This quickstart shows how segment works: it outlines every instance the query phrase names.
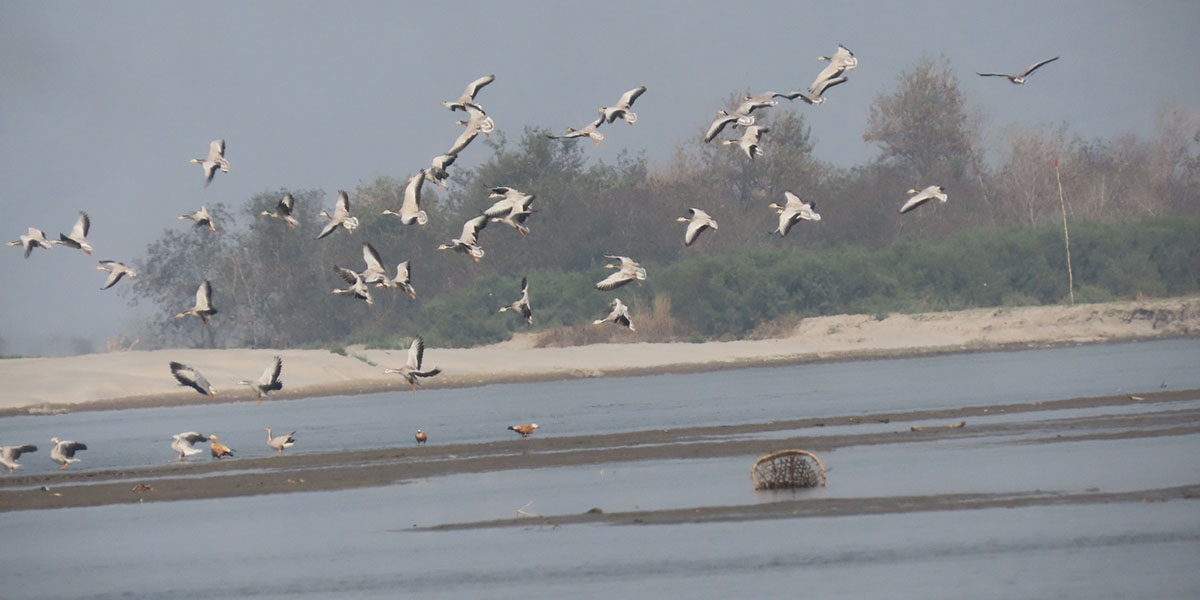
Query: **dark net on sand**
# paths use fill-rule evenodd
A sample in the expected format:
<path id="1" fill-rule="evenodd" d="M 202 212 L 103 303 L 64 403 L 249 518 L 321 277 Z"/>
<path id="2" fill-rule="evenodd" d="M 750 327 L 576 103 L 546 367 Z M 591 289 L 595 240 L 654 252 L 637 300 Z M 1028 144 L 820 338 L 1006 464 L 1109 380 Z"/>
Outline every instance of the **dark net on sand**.
<path id="1" fill-rule="evenodd" d="M 824 486 L 826 479 L 825 470 L 820 460 L 813 454 L 805 450 L 789 449 L 772 453 L 759 458 L 754 464 L 751 470 L 751 477 L 755 490 L 802 488 Z"/>

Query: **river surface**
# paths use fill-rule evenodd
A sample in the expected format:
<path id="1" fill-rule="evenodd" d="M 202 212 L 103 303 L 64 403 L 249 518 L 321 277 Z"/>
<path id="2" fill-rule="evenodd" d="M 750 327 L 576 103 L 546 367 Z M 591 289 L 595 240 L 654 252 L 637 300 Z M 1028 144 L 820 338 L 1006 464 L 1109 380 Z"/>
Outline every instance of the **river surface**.
<path id="1" fill-rule="evenodd" d="M 1200 598 L 1200 500 L 967 510 L 668 525 L 547 525 L 449 531 L 412 530 L 436 524 L 515 517 L 518 510 L 541 515 L 576 514 L 598 506 L 606 512 L 749 504 L 792 498 L 849 498 L 973 492 L 987 493 L 1124 491 L 1200 483 L 1200 435 L 1173 435 L 1059 442 L 995 436 L 843 448 L 822 457 L 830 470 L 828 488 L 800 492 L 754 493 L 747 477 L 754 456 L 655 461 L 451 475 L 374 488 L 219 499 L 0 513 L 0 598 L 328 598 L 704 598 L 809 596 L 819 598 Z M 296 453 L 411 444 L 411 432 L 420 426 L 437 442 L 481 442 L 511 438 L 507 424 L 538 421 L 538 436 L 592 434 L 1034 401 L 1200 387 L 1200 339 L 1157 342 L 825 364 L 680 375 L 567 381 L 272 402 L 148 409 L 0 419 L 0 443 L 31 440 L 43 450 L 24 457 L 25 473 L 53 471 L 43 437 L 70 437 L 90 444 L 73 470 L 159 465 L 171 459 L 169 434 L 191 429 L 216 433 L 246 456 L 267 455 L 262 426 L 298 431 Z M 1195 407 L 1193 402 L 1088 408 L 1088 414 L 1125 414 Z M 1079 414 L 1074 410 L 980 418 L 1049 420 Z M 888 426 L 864 422 L 862 431 Z"/>

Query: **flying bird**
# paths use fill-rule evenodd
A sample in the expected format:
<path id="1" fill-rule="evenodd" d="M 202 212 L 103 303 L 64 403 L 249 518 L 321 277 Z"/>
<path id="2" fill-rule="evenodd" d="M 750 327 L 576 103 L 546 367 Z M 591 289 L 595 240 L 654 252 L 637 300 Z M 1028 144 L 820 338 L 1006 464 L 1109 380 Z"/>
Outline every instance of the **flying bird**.
<path id="1" fill-rule="evenodd" d="M 858 66 L 858 60 L 850 50 L 839 44 L 836 52 L 831 56 L 821 56 L 816 59 L 831 63 L 819 73 L 810 89 L 811 90 L 815 88 L 819 82 L 833 79 L 842 75 L 844 71 L 853 70 Z"/>
<path id="2" fill-rule="evenodd" d="M 443 101 L 442 105 L 452 110 L 466 110 L 468 105 L 475 105 L 475 98 L 480 89 L 494 81 L 495 75 L 488 75 L 479 78 L 469 83 L 462 94 L 456 100 L 450 101 Z"/>
<path id="3" fill-rule="evenodd" d="M 711 124 L 707 130 L 703 139 L 705 143 L 709 142 L 713 139 L 727 126 L 731 125 L 743 127 L 748 127 L 754 124 L 755 118 L 749 115 L 742 115 L 730 113 L 722 109 L 717 111 L 717 117 Z"/>
<path id="4" fill-rule="evenodd" d="M 294 209 L 294 197 L 289 193 L 285 193 L 281 200 L 276 205 L 274 211 L 261 210 L 261 215 L 269 216 L 280 220 L 286 223 L 289 227 L 294 229 L 298 224 L 297 219 L 292 216 Z"/>
<path id="5" fill-rule="evenodd" d="M 331 291 L 335 294 L 349 294 L 356 298 L 366 301 L 368 306 L 373 306 L 373 300 L 370 295 L 369 290 L 362 276 L 358 273 L 349 269 L 334 265 L 333 269 L 336 274 L 349 284 L 349 288 L 338 288 Z"/>
<path id="6" fill-rule="evenodd" d="M 632 281 L 640 282 L 646 279 L 646 270 L 637 263 L 628 257 L 616 255 L 605 255 L 606 258 L 620 260 L 620 265 L 612 263 L 604 265 L 604 268 L 616 269 L 616 271 L 603 280 L 595 284 L 596 290 L 609 291 L 618 288 Z"/>
<path id="7" fill-rule="evenodd" d="M 1039 62 L 1031 66 L 1023 72 L 1019 74 L 991 73 L 977 73 L 977 75 L 986 77 L 991 76 L 1003 77 L 1009 80 L 1011 83 L 1021 85 L 1026 83 L 1026 78 L 1036 70 L 1046 64 L 1057 60 L 1061 57 L 1056 57 Z"/>
<path id="8" fill-rule="evenodd" d="M 508 429 L 519 434 L 524 438 L 529 437 L 539 427 L 535 422 L 530 424 L 524 424 L 509 426 Z"/>
<path id="9" fill-rule="evenodd" d="M 218 442 L 218 436 L 214 435 L 210 435 L 209 438 L 211 456 L 215 459 L 219 459 L 226 456 L 234 457 L 234 451 L 230 448 Z"/>
<path id="10" fill-rule="evenodd" d="M 602 324 L 607 322 L 611 322 L 625 327 L 632 331 L 636 331 L 631 321 L 627 306 L 618 298 L 614 298 L 611 304 L 611 311 L 605 318 L 596 320 L 592 324 Z"/>
<path id="11" fill-rule="evenodd" d="M 215 390 L 205 377 L 198 371 L 188 366 L 178 362 L 172 361 L 169 365 L 172 375 L 178 381 L 179 385 L 193 388 L 198 392 L 211 398 L 216 398 Z"/>
<path id="12" fill-rule="evenodd" d="M 414 436 L 417 444 L 422 445 L 426 443 L 428 438 L 427 434 L 423 430 L 418 429 Z"/>
<path id="13" fill-rule="evenodd" d="M 637 115 L 631 109 L 632 104 L 648 89 L 644 86 L 640 86 L 624 93 L 615 105 L 600 108 L 599 112 L 608 124 L 614 123 L 617 118 L 623 118 L 629 125 L 633 125 L 637 120 Z"/>
<path id="14" fill-rule="evenodd" d="M 760 146 L 760 142 L 762 134 L 770 132 L 769 128 L 757 125 L 746 127 L 741 137 L 734 140 L 726 140 L 722 141 L 722 145 L 736 145 L 752 160 L 758 156 L 762 156 L 763 152 Z"/>
<path id="15" fill-rule="evenodd" d="M 51 241 L 52 244 L 59 244 L 81 250 L 90 256 L 94 250 L 86 240 L 86 236 L 90 228 L 90 218 L 86 212 L 80 211 L 79 215 L 70 235 L 60 233 L 60 240 L 56 241 Z"/>
<path id="16" fill-rule="evenodd" d="M 705 230 L 710 228 L 715 231 L 718 229 L 718 224 L 712 217 L 702 210 L 694 208 L 689 208 L 689 215 L 685 217 L 679 217 L 676 221 L 688 223 L 685 233 L 684 243 L 686 247 L 692 245 L 701 233 Z"/>
<path id="17" fill-rule="evenodd" d="M 471 255 L 477 263 L 484 256 L 485 252 L 478 244 L 478 235 L 486 226 L 488 222 L 487 214 L 481 214 L 465 222 L 459 238 L 452 239 L 449 244 L 442 244 L 437 247 L 438 250 L 452 250 Z"/>
<path id="18" fill-rule="evenodd" d="M 208 155 L 203 159 L 191 159 L 188 163 L 196 163 L 200 164 L 204 172 L 205 182 L 205 187 L 210 183 L 215 173 L 215 170 L 219 167 L 223 173 L 229 173 L 229 162 L 224 158 L 225 148 L 225 141 L 221 139 L 211 141 Z"/>
<path id="19" fill-rule="evenodd" d="M 196 227 L 207 227 L 211 233 L 217 233 L 211 215 L 203 205 L 199 210 L 178 217 L 178 220 L 193 220 Z"/>
<path id="20" fill-rule="evenodd" d="M 442 371 L 436 367 L 422 372 L 423 355 L 425 348 L 422 336 L 417 336 L 412 342 L 408 351 L 406 364 L 398 368 L 391 368 L 385 369 L 384 374 L 398 374 L 411 384 L 414 393 L 419 385 L 419 378 L 436 376 Z"/>
<path id="21" fill-rule="evenodd" d="M 546 134 L 549 139 L 573 139 L 577 138 L 588 137 L 592 139 L 594 145 L 599 146 L 600 142 L 606 139 L 604 135 L 598 132 L 598 128 L 605 122 L 605 118 L 602 113 L 599 118 L 581 129 L 575 129 L 568 126 L 563 135 L 557 135 Z"/>
<path id="22" fill-rule="evenodd" d="M 52 437 L 49 441 L 53 444 L 50 455 L 52 460 L 61 464 L 60 470 L 64 470 L 68 468 L 71 463 L 80 461 L 74 457 L 76 452 L 89 449 L 86 444 L 68 440 L 64 440 L 60 441 L 58 437 Z"/>
<path id="23" fill-rule="evenodd" d="M 399 216 L 402 224 L 410 225 L 414 222 L 423 227 L 428 221 L 427 213 L 420 207 L 422 189 L 428 170 L 422 169 L 408 179 L 405 186 L 403 202 L 399 212 L 386 209 L 380 213 L 384 215 Z"/>
<path id="24" fill-rule="evenodd" d="M 272 436 L 272 428 L 266 426 L 265 430 L 268 436 L 267 441 L 267 445 L 273 449 L 277 449 L 277 455 L 282 455 L 284 449 L 292 447 L 295 442 L 294 437 L 295 431 L 289 433 L 285 435 L 276 436 Z"/>
<path id="25" fill-rule="evenodd" d="M 192 431 L 176 434 L 172 436 L 173 440 L 171 446 L 179 455 L 174 462 L 181 462 L 185 457 L 199 454 L 201 450 L 193 446 L 198 442 L 208 442 L 209 438 L 200 433 Z"/>
<path id="26" fill-rule="evenodd" d="M 217 309 L 212 306 L 212 289 L 209 281 L 204 279 L 197 290 L 195 298 L 195 305 L 190 309 L 174 316 L 180 318 L 190 315 L 196 316 L 201 319 L 205 327 L 209 329 L 209 317 L 218 313 Z"/>
<path id="27" fill-rule="evenodd" d="M 36 445 L 27 444 L 18 446 L 0 446 L 0 465 L 8 468 L 10 475 L 14 473 L 16 469 L 22 467 L 17 461 L 23 453 L 30 453 L 38 451 Z"/>
<path id="28" fill-rule="evenodd" d="M 348 195 L 345 191 L 339 190 L 333 216 L 322 210 L 318 215 L 325 217 L 330 221 L 322 230 L 319 234 L 316 239 L 321 239 L 331 234 L 340 226 L 344 228 L 350 235 L 359 225 L 359 219 L 350 215 L 350 205 Z"/>
<path id="29" fill-rule="evenodd" d="M 109 275 L 105 284 L 101 289 L 108 289 L 117 283 L 122 277 L 127 275 L 131 280 L 136 278 L 137 273 L 120 262 L 109 260 L 99 261 L 100 266 L 96 267 L 97 270 L 108 271 Z"/>
<path id="30" fill-rule="evenodd" d="M 531 203 L 536 199 L 535 195 L 525 193 L 510 187 L 501 186 L 490 189 L 489 198 L 500 198 L 493 205 L 484 211 L 491 221 L 505 223 L 517 229 L 522 236 L 526 236 L 530 230 L 524 225 L 524 221 L 532 214 Z"/>
<path id="31" fill-rule="evenodd" d="M 498 314 L 510 310 L 517 312 L 523 317 L 527 326 L 530 326 L 532 322 L 532 313 L 528 291 L 527 278 L 523 277 L 521 281 L 522 294 L 520 298 L 509 305 L 498 308 Z"/>
<path id="32" fill-rule="evenodd" d="M 435 157 L 431 162 L 431 166 L 424 170 L 424 178 L 428 181 L 435 184 L 441 189 L 444 183 L 449 177 L 448 169 L 455 161 L 458 155 L 446 153 Z"/>
<path id="33" fill-rule="evenodd" d="M 19 240 L 4 243 L 9 246 L 22 246 L 24 249 L 24 257 L 27 259 L 35 246 L 46 250 L 50 250 L 52 246 L 46 239 L 43 231 L 31 227 L 27 229 L 27 234 L 19 236 Z"/>
<path id="34" fill-rule="evenodd" d="M 948 199 L 947 195 L 944 187 L 937 185 L 931 185 L 919 191 L 915 189 L 909 189 L 906 193 L 911 196 L 900 209 L 899 213 L 903 214 L 913 210 L 931 200 L 935 199 L 944 204 Z"/>
<path id="35" fill-rule="evenodd" d="M 282 366 L 282 362 L 280 356 L 275 356 L 271 362 L 257 380 L 250 381 L 244 380 L 237 382 L 241 385 L 247 385 L 257 393 L 258 399 L 258 404 L 260 407 L 270 391 L 280 390 L 283 386 L 280 377 Z"/>
<path id="36" fill-rule="evenodd" d="M 816 202 L 806 203 L 793 193 L 785 190 L 786 205 L 782 206 L 774 203 L 768 204 L 769 208 L 775 209 L 779 216 L 778 228 L 767 234 L 779 233 L 781 237 L 785 237 L 792 227 L 800 221 L 821 221 L 821 216 L 816 211 Z"/>
<path id="37" fill-rule="evenodd" d="M 798 98 L 811 105 L 822 105 L 827 99 L 822 95 L 830 88 L 845 83 L 848 79 L 844 76 L 828 79 L 819 79 L 806 91 L 797 91 L 782 95 L 790 100 L 794 100 Z"/>

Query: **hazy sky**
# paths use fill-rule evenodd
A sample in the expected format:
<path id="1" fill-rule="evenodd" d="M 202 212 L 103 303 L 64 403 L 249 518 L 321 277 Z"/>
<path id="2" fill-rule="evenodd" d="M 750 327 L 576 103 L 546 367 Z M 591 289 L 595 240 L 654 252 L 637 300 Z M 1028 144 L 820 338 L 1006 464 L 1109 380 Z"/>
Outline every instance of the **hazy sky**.
<path id="1" fill-rule="evenodd" d="M 53 237 L 69 231 L 80 209 L 91 213 L 93 257 L 61 247 L 23 259 L 18 248 L 0 248 L 0 332 L 10 353 L 61 353 L 64 339 L 82 334 L 102 348 L 104 337 L 125 329 L 138 315 L 114 289 L 100 292 L 105 274 L 95 270 L 97 259 L 133 260 L 165 229 L 184 229 L 175 216 L 220 201 L 238 207 L 256 193 L 283 187 L 325 189 L 330 195 L 383 175 L 405 176 L 448 148 L 460 130 L 440 101 L 455 98 L 469 80 L 492 72 L 497 80 L 478 97 L 498 126 L 515 141 L 525 126 L 580 127 L 632 86 L 649 86 L 636 106 L 637 126 L 609 125 L 607 142 L 586 152 L 609 162 L 625 148 L 663 164 L 680 143 L 693 143 L 730 92 L 802 89 L 824 65 L 814 59 L 844 44 L 856 53 L 861 65 L 822 107 L 800 107 L 812 128 L 818 157 L 842 166 L 868 161 L 877 149 L 861 141 L 868 105 L 922 55 L 946 55 L 970 100 L 984 110 L 991 133 L 1006 125 L 1054 126 L 1064 122 L 1084 137 L 1109 137 L 1125 131 L 1152 131 L 1155 112 L 1164 100 L 1200 108 L 1200 2 L 935 2 L 814 2 L 760 0 L 739 13 L 731 2 L 608 2 L 589 2 L 204 2 L 4 2 L 0 4 L 0 196 L 4 240 L 14 240 L 31 225 Z M 226 138 L 232 170 L 205 189 L 199 167 L 186 163 L 217 137 Z M 980 70 L 1017 71 L 1055 54 L 1063 56 L 1020 86 L 972 74 Z M 489 151 L 479 142 L 464 151 L 457 166 L 481 163 Z"/>

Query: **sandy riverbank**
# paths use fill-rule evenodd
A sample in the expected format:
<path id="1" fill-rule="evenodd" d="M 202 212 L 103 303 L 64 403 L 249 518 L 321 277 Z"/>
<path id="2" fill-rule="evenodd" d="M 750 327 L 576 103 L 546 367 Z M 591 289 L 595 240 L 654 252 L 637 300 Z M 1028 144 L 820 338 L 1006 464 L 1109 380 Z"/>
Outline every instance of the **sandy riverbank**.
<path id="1" fill-rule="evenodd" d="M 491 383 L 710 370 L 831 360 L 887 357 L 1191 336 L 1200 334 L 1200 298 L 1191 297 L 1089 305 L 983 309 L 907 315 L 895 314 L 881 320 L 869 315 L 842 315 L 804 319 L 786 338 L 724 342 L 604 344 L 565 348 L 534 348 L 536 334 L 522 335 L 501 344 L 465 349 L 427 349 L 425 364 L 442 368 L 443 374 L 428 381 L 425 387 L 464 387 Z M 406 351 L 351 348 L 345 357 L 325 350 L 156 350 L 62 357 L 0 360 L 0 416 L 45 412 L 154 406 L 209 402 L 208 398 L 178 386 L 169 374 L 168 361 L 179 361 L 201 370 L 218 390 L 217 402 L 248 400 L 253 394 L 235 381 L 256 378 L 274 354 L 283 357 L 285 389 L 276 397 L 287 398 L 406 389 L 399 377 L 383 375 L 383 368 L 403 364 Z"/>

